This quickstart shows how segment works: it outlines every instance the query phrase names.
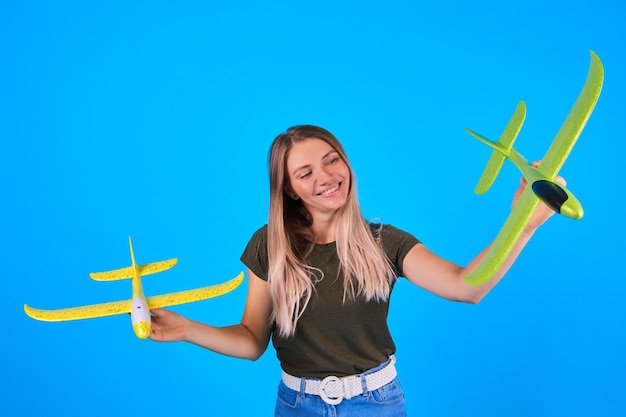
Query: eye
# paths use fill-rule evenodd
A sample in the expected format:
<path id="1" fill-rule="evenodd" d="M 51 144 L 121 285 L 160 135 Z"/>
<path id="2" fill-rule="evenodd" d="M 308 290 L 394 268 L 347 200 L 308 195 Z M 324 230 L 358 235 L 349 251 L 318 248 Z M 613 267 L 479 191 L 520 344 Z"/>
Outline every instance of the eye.
<path id="1" fill-rule="evenodd" d="M 306 172 L 298 176 L 298 179 L 304 179 L 310 176 L 311 174 L 310 170 L 309 172 Z"/>
<path id="2" fill-rule="evenodd" d="M 332 165 L 336 164 L 340 160 L 339 156 L 332 156 L 327 162 L 328 165 Z"/>

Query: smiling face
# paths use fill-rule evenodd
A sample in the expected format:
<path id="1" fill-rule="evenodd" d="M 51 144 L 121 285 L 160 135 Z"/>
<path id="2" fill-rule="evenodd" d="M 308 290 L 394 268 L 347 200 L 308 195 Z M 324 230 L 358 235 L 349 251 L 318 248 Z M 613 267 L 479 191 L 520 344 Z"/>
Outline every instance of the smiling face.
<path id="1" fill-rule="evenodd" d="M 308 138 L 302 141 L 294 143 L 288 155 L 286 165 L 288 180 L 285 191 L 293 199 L 300 199 L 314 219 L 320 215 L 331 215 L 344 205 L 347 199 L 351 184 L 350 170 L 338 152 L 326 141 L 316 138 Z"/>

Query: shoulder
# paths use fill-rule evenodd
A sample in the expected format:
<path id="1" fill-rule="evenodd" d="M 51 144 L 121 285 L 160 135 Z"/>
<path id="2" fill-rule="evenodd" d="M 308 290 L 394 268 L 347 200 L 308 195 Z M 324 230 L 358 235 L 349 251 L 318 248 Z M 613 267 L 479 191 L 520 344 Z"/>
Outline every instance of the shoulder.
<path id="1" fill-rule="evenodd" d="M 267 225 L 265 225 L 254 232 L 242 254 L 240 260 L 245 264 L 259 277 L 265 280 L 267 279 L 268 264 L 267 233 Z"/>
<path id="2" fill-rule="evenodd" d="M 267 251 L 268 231 L 266 224 L 255 231 L 249 240 L 245 252 L 260 252 L 266 255 Z"/>
<path id="3" fill-rule="evenodd" d="M 416 245 L 422 243 L 413 235 L 390 224 L 370 223 L 370 227 L 375 237 L 379 242 L 388 259 L 394 266 L 398 275 L 403 277 L 403 263 L 404 259 L 410 250 Z"/>
<path id="4" fill-rule="evenodd" d="M 268 229 L 266 228 L 268 228 L 267 224 L 266 224 L 261 227 L 255 231 L 250 240 L 250 242 L 255 241 L 267 241 Z"/>
<path id="5" fill-rule="evenodd" d="M 390 224 L 376 223 L 370 223 L 370 228 L 375 237 L 380 240 L 384 247 L 387 244 L 395 244 L 404 242 L 413 241 L 416 243 L 419 243 L 419 241 L 414 235 L 394 226 Z"/>

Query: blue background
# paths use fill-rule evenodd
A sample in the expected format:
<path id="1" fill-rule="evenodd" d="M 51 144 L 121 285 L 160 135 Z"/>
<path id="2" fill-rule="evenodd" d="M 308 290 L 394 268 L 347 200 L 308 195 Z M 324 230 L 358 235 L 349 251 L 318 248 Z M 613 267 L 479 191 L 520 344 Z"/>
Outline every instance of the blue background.
<path id="1" fill-rule="evenodd" d="M 143 280 L 148 295 L 223 282 L 245 268 L 238 259 L 251 234 L 266 221 L 268 204 L 266 153 L 273 137 L 293 124 L 311 123 L 330 129 L 343 142 L 356 172 L 364 215 L 409 230 L 441 256 L 464 265 L 495 236 L 508 212 L 520 173 L 508 162 L 489 193 L 477 197 L 472 191 L 491 151 L 462 131 L 465 125 L 496 139 L 522 98 L 529 111 L 516 148 L 530 160 L 540 159 L 564 120 L 587 76 L 590 49 L 598 53 L 606 68 L 604 88 L 593 115 L 561 173 L 587 210 L 580 222 L 556 216 L 536 234 L 506 278 L 477 306 L 450 303 L 402 281 L 395 289 L 389 321 L 398 347 L 398 364 L 411 416 L 625 416 L 623 398 L 626 381 L 625 302 L 623 189 L 626 16 L 622 2 L 605 0 L 497 2 L 481 1 L 212 2 L 118 1 L 4 2 L 0 3 L 0 221 L 3 310 L 0 413 L 7 416 L 212 415 L 272 415 L 280 369 L 271 347 L 257 363 L 225 357 L 185 343 L 163 344 L 135 339 L 127 316 L 61 323 L 42 323 L 26 317 L 21 307 L 58 308 L 128 298 L 129 281 L 102 283 L 90 280 L 87 273 L 128 266 L 127 236 L 131 234 L 140 264 L 179 256 L 178 267 Z M 240 320 L 246 294 L 245 285 L 225 297 L 173 308 L 186 316 L 215 325 L 230 325 Z"/>

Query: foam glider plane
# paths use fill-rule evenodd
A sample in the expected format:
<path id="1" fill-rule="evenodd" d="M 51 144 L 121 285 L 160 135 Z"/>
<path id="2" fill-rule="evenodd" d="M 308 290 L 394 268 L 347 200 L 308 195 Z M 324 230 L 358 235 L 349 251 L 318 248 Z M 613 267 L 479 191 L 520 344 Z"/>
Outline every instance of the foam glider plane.
<path id="1" fill-rule="evenodd" d="M 467 128 L 465 130 L 479 140 L 494 149 L 483 173 L 475 189 L 475 193 L 483 194 L 490 188 L 507 158 L 518 167 L 529 185 L 521 195 L 494 241 L 484 260 L 465 280 L 471 285 L 480 285 L 490 280 L 504 262 L 522 233 L 537 205 L 542 201 L 558 213 L 573 219 L 580 219 L 583 215 L 583 209 L 580 203 L 569 190 L 555 181 L 559 171 L 569 155 L 592 112 L 601 92 L 604 75 L 603 65 L 597 55 L 591 50 L 591 63 L 586 81 L 577 99 L 539 166 L 535 168 L 512 147 L 525 119 L 526 110 L 524 102 L 520 102 L 505 129 L 496 143 Z"/>
<path id="2" fill-rule="evenodd" d="M 129 237 L 130 254 L 132 263 L 129 267 L 103 272 L 90 273 L 90 278 L 99 281 L 111 281 L 132 278 L 132 298 L 128 300 L 61 309 L 47 310 L 33 308 L 25 304 L 24 309 L 27 315 L 35 319 L 45 321 L 65 321 L 85 319 L 130 313 L 133 330 L 138 338 L 145 339 L 149 336 L 151 329 L 150 309 L 165 307 L 198 301 L 223 295 L 233 290 L 241 284 L 244 276 L 243 271 L 232 279 L 220 284 L 188 290 L 149 297 L 145 297 L 141 280 L 141 276 L 153 274 L 167 270 L 175 266 L 178 260 L 177 258 L 141 265 L 136 264 L 131 238 Z"/>

